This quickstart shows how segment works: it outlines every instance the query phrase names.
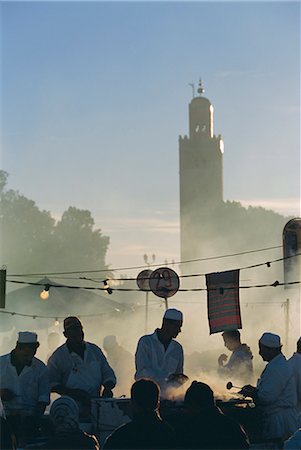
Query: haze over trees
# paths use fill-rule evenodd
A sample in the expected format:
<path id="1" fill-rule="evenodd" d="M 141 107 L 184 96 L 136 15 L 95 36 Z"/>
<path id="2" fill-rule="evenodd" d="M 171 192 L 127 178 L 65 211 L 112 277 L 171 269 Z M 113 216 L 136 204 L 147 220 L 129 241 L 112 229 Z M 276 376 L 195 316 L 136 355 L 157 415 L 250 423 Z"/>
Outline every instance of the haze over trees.
<path id="1" fill-rule="evenodd" d="M 89 210 L 83 210 L 71 206 L 63 213 L 61 219 L 56 222 L 49 211 L 40 210 L 33 200 L 28 199 L 17 191 L 7 188 L 8 174 L 4 171 L 0 171 L 0 265 L 6 265 L 10 274 L 58 272 L 109 269 L 106 265 L 106 255 L 109 244 L 109 237 L 103 235 L 100 229 L 94 229 L 94 220 Z M 289 218 L 261 207 L 253 207 L 245 208 L 238 202 L 225 201 L 218 209 L 212 210 L 205 217 L 195 212 L 193 220 L 197 236 L 197 228 L 202 227 L 202 243 L 195 240 L 191 235 L 191 244 L 195 250 L 195 257 L 207 256 L 247 250 L 254 248 L 274 246 L 282 243 L 282 230 Z"/>
<path id="2" fill-rule="evenodd" d="M 94 228 L 94 220 L 89 210 L 81 210 L 71 206 L 63 214 L 60 220 L 56 222 L 49 212 L 38 208 L 34 201 L 27 198 L 17 191 L 7 188 L 8 174 L 4 171 L 0 171 L 0 265 L 6 265 L 9 273 L 16 274 L 42 272 L 76 271 L 94 269 L 106 269 L 105 259 L 109 243 L 109 237 L 102 235 L 101 230 Z"/>

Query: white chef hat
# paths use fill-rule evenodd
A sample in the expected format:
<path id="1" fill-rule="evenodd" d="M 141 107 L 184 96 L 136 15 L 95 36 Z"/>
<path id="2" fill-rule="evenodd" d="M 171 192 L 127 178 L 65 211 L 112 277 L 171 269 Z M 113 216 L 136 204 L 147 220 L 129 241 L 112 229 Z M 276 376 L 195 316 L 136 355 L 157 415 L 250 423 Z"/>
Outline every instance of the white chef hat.
<path id="1" fill-rule="evenodd" d="M 261 344 L 267 347 L 272 348 L 277 348 L 281 347 L 282 344 L 281 343 L 280 336 L 276 334 L 268 332 L 264 332 L 259 341 Z"/>
<path id="2" fill-rule="evenodd" d="M 37 334 L 34 332 L 24 331 L 18 333 L 18 343 L 21 343 L 34 344 L 38 342 L 37 338 Z"/>
<path id="3" fill-rule="evenodd" d="M 182 312 L 174 308 L 170 308 L 166 310 L 164 314 L 164 318 L 167 319 L 179 321 L 183 321 L 183 316 Z"/>

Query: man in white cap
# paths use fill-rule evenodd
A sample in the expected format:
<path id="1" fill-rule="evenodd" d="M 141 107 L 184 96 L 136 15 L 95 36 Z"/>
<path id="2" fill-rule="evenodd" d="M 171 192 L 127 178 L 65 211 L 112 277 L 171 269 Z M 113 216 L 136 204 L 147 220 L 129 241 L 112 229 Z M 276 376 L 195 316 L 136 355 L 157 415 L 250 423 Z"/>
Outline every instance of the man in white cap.
<path id="1" fill-rule="evenodd" d="M 183 316 L 182 312 L 174 308 L 166 309 L 164 314 L 161 328 L 156 329 L 152 334 L 143 336 L 139 339 L 135 356 L 136 371 L 135 376 L 135 380 L 142 378 L 149 378 L 158 383 L 163 393 L 170 381 L 182 380 L 183 374 L 183 366 L 184 362 L 183 351 L 181 344 L 174 340 L 181 331 L 183 320 Z"/>
<path id="2" fill-rule="evenodd" d="M 66 395 L 71 397 L 79 403 L 81 416 L 89 416 L 91 403 L 91 399 L 95 397 L 99 397 L 101 392 L 102 397 L 113 397 L 112 390 L 116 384 L 116 378 L 113 370 L 108 363 L 106 357 L 98 346 L 84 340 L 84 333 L 81 321 L 76 316 L 69 316 L 64 321 L 64 335 L 66 338 L 66 343 L 57 348 L 50 357 L 47 364 L 49 371 L 51 390 L 61 395 Z"/>
<path id="3" fill-rule="evenodd" d="M 301 426 L 301 337 L 300 337 L 297 342 L 297 347 L 296 351 L 289 360 L 289 362 L 292 366 L 293 371 L 296 383 L 297 391 L 297 408 L 299 424 L 300 428 Z"/>
<path id="4" fill-rule="evenodd" d="M 249 396 L 253 398 L 255 404 L 259 406 L 262 411 L 263 426 L 262 435 L 263 439 L 269 446 L 269 448 L 282 448 L 284 441 L 295 432 L 298 427 L 296 405 L 297 401 L 296 386 L 291 365 L 287 361 L 281 350 L 282 346 L 279 335 L 267 332 L 263 334 L 259 341 L 259 353 L 263 360 L 268 362 L 259 379 L 256 388 L 250 385 L 244 386 L 240 392 L 245 396 Z"/>
<path id="5" fill-rule="evenodd" d="M 15 349 L 9 353 L 0 357 L 0 394 L 6 418 L 5 424 L 10 428 L 10 431 L 15 437 L 19 446 L 32 434 L 36 431 L 37 420 L 41 417 L 50 401 L 50 392 L 48 370 L 44 363 L 34 356 L 39 346 L 36 333 L 27 331 L 18 333 L 18 338 Z"/>

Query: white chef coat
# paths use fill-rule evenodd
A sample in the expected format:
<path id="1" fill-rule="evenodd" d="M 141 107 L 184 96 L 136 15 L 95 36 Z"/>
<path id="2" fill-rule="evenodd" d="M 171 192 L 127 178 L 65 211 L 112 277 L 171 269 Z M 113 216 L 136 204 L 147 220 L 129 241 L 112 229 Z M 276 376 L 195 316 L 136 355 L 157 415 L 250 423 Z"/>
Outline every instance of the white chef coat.
<path id="1" fill-rule="evenodd" d="M 136 369 L 135 380 L 144 377 L 150 378 L 158 383 L 162 387 L 167 377 L 174 373 L 183 374 L 183 364 L 184 358 L 183 353 L 183 349 L 180 343 L 172 339 L 166 350 L 164 346 L 158 338 L 156 330 L 153 334 L 142 336 L 138 343 L 135 358 Z"/>
<path id="2" fill-rule="evenodd" d="M 257 384 L 257 398 L 254 400 L 257 405 L 262 407 L 263 417 L 263 438 L 266 440 L 272 440 L 276 439 L 285 440 L 295 432 L 298 426 L 296 409 L 297 399 L 296 386 L 291 365 L 289 364 L 284 355 L 280 353 L 267 364 L 260 377 Z"/>
<path id="3" fill-rule="evenodd" d="M 50 396 L 49 375 L 46 365 L 36 357 L 34 357 L 30 366 L 25 366 L 19 375 L 18 374 L 15 366 L 11 365 L 11 354 L 9 353 L 0 357 L 0 389 L 10 389 L 15 395 L 13 399 L 8 401 L 3 401 L 4 410 L 6 415 L 9 415 L 14 412 L 19 411 L 26 413 L 32 414 L 37 406 L 38 402 L 50 403 Z"/>
<path id="4" fill-rule="evenodd" d="M 100 397 L 100 386 L 111 380 L 115 386 L 116 382 L 116 377 L 113 370 L 108 363 L 106 357 L 98 346 L 89 342 L 85 342 L 84 359 L 74 352 L 70 352 L 66 343 L 59 347 L 50 357 L 47 364 L 49 372 L 51 388 L 57 385 L 62 385 L 71 389 L 80 389 L 85 391 L 92 397 Z"/>

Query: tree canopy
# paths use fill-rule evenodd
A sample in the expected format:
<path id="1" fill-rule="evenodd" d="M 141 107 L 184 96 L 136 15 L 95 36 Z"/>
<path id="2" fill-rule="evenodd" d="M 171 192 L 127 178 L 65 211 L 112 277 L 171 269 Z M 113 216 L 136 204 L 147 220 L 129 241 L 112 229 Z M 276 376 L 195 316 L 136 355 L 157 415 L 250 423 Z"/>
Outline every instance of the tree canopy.
<path id="1" fill-rule="evenodd" d="M 25 197 L 15 190 L 7 189 L 8 174 L 4 171 L 0 171 L 0 264 L 8 267 L 9 273 L 20 273 L 70 271 L 106 269 L 105 258 L 109 243 L 109 237 L 102 235 L 101 230 L 94 228 L 95 223 L 90 211 L 84 210 L 71 206 L 63 214 L 60 220 L 56 222 L 49 212 L 38 208 L 35 202 Z"/>

